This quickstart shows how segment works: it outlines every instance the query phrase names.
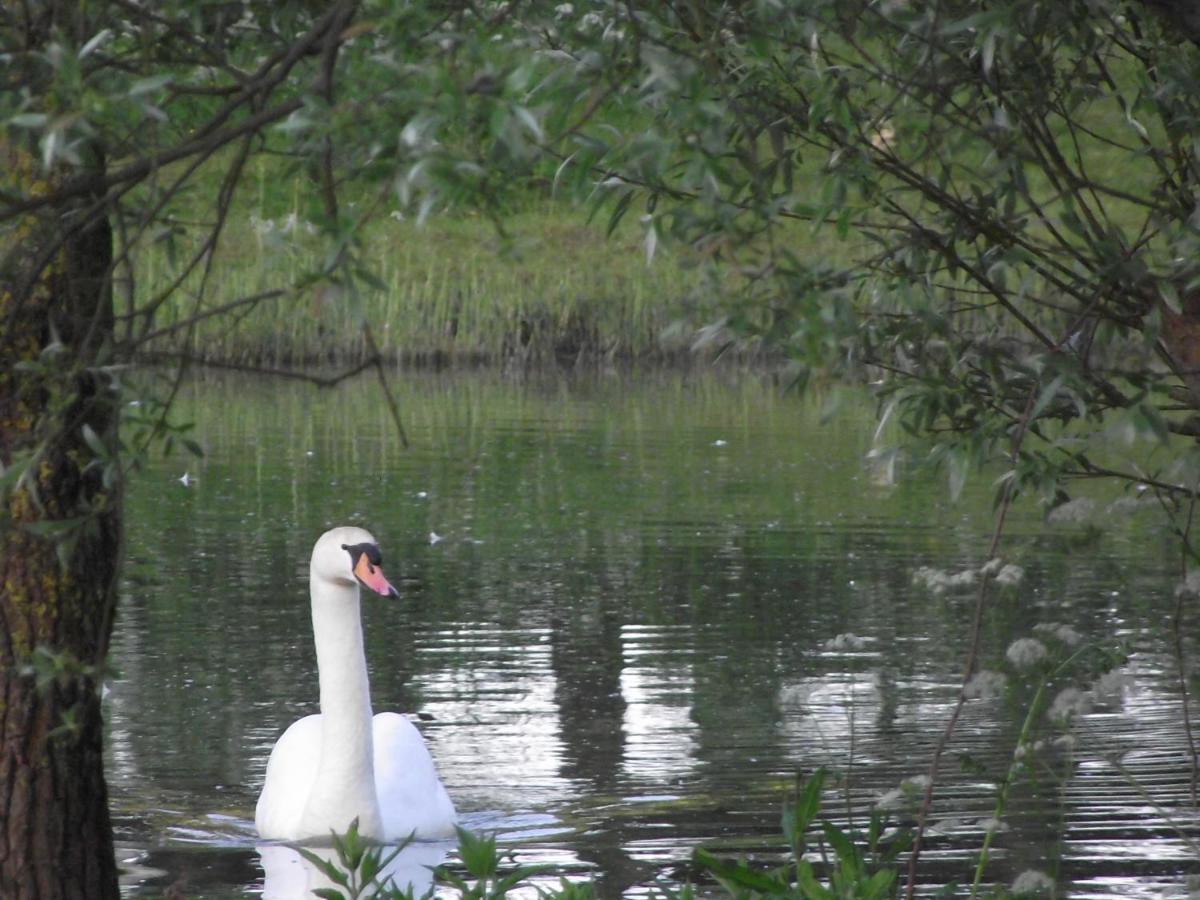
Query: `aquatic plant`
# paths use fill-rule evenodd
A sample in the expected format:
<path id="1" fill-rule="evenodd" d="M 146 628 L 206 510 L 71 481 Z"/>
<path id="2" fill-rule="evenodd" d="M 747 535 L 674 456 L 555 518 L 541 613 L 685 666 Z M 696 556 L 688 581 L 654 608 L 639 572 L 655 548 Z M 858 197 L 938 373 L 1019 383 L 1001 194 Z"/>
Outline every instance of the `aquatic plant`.
<path id="1" fill-rule="evenodd" d="M 790 854 L 786 864 L 766 871 L 743 860 L 730 860 L 700 847 L 693 854 L 694 871 L 702 878 L 715 880 L 731 897 L 797 900 L 882 900 L 895 895 L 898 870 L 895 859 L 908 847 L 906 830 L 890 827 L 886 811 L 877 805 L 864 829 L 842 828 L 820 817 L 822 797 L 828 778 L 827 770 L 821 769 L 797 783 L 794 798 L 785 805 L 780 825 Z M 501 900 L 515 890 L 528 888 L 531 880 L 548 873 L 552 866 L 519 866 L 498 849 L 494 837 L 458 829 L 458 864 L 438 866 L 434 871 L 435 883 L 421 897 L 430 897 L 450 889 L 464 900 Z M 380 874 L 403 847 L 391 849 L 365 843 L 358 834 L 356 821 L 344 835 L 332 835 L 336 860 L 326 860 L 305 849 L 300 852 L 337 886 L 313 892 L 323 900 L 355 900 L 368 896 L 386 900 L 415 900 L 411 887 L 379 882 Z M 561 878 L 557 886 L 537 885 L 538 895 L 547 900 L 590 900 L 595 893 L 591 884 Z M 666 900 L 690 900 L 696 895 L 692 884 L 677 888 L 662 886 L 657 891 Z"/>
<path id="2" fill-rule="evenodd" d="M 344 834 L 332 834 L 333 858 L 326 858 L 305 848 L 298 848 L 302 857 L 330 881 L 332 886 L 315 889 L 312 893 L 323 900 L 357 900 L 368 897 L 384 900 L 413 900 L 416 896 L 431 897 L 437 886 L 452 888 L 462 900 L 501 900 L 513 889 L 548 871 L 550 867 L 507 864 L 508 854 L 498 851 L 494 836 L 477 834 L 462 828 L 457 829 L 458 855 L 461 869 L 439 866 L 434 870 L 435 884 L 417 896 L 412 885 L 395 885 L 387 873 L 389 864 L 398 857 L 411 842 L 411 838 L 396 846 L 383 846 L 369 841 L 360 836 L 356 818 Z M 564 879 L 562 891 L 548 895 L 572 900 L 590 896 L 585 890 L 576 888 Z"/>

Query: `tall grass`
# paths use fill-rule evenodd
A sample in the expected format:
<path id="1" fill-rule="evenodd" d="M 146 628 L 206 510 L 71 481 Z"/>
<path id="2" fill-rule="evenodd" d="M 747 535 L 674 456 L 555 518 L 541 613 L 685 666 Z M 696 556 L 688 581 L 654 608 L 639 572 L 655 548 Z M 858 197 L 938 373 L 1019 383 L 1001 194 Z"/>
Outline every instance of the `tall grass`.
<path id="1" fill-rule="evenodd" d="M 366 356 L 362 324 L 367 322 L 385 358 L 402 362 L 528 361 L 665 357 L 687 350 L 693 328 L 718 314 L 700 266 L 661 250 L 648 263 L 636 222 L 608 236 L 602 224 L 588 224 L 582 214 L 546 202 L 508 217 L 503 239 L 491 222 L 473 215 L 435 217 L 422 225 L 391 216 L 373 223 L 362 237 L 360 255 L 379 283 L 351 293 L 310 277 L 322 268 L 328 245 L 296 207 L 273 217 L 265 196 L 256 210 L 242 212 L 228 224 L 203 296 L 199 296 L 200 275 L 189 277 L 156 314 L 154 328 L 160 334 L 141 349 L 146 352 L 182 352 L 199 359 L 254 363 L 354 362 Z M 185 236 L 172 248 L 160 245 L 143 247 L 138 266 L 139 295 L 153 297 L 176 277 L 173 261 L 187 256 L 194 245 Z M 187 325 L 194 317 L 242 298 L 283 287 L 283 295 Z"/>

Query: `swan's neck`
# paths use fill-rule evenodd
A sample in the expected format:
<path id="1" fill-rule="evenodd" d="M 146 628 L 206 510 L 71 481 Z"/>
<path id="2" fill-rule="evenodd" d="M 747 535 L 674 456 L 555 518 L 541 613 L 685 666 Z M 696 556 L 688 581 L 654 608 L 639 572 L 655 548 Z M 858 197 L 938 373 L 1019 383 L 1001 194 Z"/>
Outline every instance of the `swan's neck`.
<path id="1" fill-rule="evenodd" d="M 319 768 L 305 812 L 305 819 L 320 830 L 344 832 L 354 818 L 359 818 L 359 831 L 363 836 L 381 838 L 382 827 L 375 787 L 373 767 L 372 712 L 360 614 L 359 588 L 322 580 L 314 572 L 311 579 L 313 628 L 319 672 L 322 736 Z"/>

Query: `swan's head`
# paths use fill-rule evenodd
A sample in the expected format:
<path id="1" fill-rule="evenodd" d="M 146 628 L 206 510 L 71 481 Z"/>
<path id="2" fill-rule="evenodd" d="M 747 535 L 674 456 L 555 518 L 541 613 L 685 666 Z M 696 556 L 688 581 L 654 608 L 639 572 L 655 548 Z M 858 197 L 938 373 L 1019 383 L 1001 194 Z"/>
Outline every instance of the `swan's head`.
<path id="1" fill-rule="evenodd" d="M 395 597 L 399 594 L 383 574 L 381 567 L 381 553 L 374 537 L 362 528 L 346 526 L 329 530 L 320 537 L 313 548 L 310 568 L 311 576 L 347 586 L 359 584 L 367 587 L 381 595 Z"/>

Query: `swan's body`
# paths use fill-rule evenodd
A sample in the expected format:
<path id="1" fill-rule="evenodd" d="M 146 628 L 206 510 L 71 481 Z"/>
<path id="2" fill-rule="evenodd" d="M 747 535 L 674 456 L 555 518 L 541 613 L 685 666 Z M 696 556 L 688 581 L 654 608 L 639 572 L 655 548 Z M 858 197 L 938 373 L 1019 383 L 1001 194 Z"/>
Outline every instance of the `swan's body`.
<path id="1" fill-rule="evenodd" d="M 415 833 L 420 840 L 453 836 L 456 813 L 419 732 L 406 718 L 394 713 L 372 714 L 360 616 L 360 581 L 382 594 L 396 593 L 378 569 L 379 553 L 373 537 L 360 528 L 337 528 L 324 534 L 314 547 L 310 569 L 313 626 L 319 673 L 321 714 L 304 717 L 287 728 L 272 750 L 256 812 L 256 827 L 263 838 L 285 840 L 327 839 L 331 832 L 344 833 L 356 817 L 360 835 L 379 841 L 397 841 Z"/>

